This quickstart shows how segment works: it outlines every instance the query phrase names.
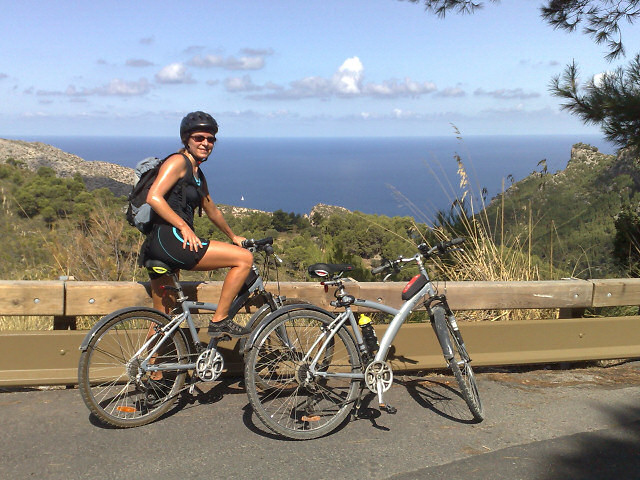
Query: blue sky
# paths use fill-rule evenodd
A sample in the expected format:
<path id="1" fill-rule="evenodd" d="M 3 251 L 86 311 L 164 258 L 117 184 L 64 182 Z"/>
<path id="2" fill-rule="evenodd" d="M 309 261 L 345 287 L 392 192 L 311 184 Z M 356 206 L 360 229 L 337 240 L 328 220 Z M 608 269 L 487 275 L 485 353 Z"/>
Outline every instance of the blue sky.
<path id="1" fill-rule="evenodd" d="M 610 64 L 604 59 L 605 49 L 584 35 L 553 30 L 539 17 L 540 0 L 507 1 L 489 5 L 472 16 L 449 15 L 443 20 L 425 12 L 422 5 L 396 0 L 152 1 L 0 1 L 3 13 L 0 19 L 0 137 L 26 135 L 103 135 L 168 136 L 176 134 L 181 117 L 191 110 L 207 110 L 221 123 L 221 134 L 233 137 L 270 136 L 413 136 L 452 135 L 454 124 L 464 135 L 545 134 L 599 133 L 598 127 L 583 125 L 580 120 L 559 109 L 560 100 L 548 94 L 549 80 L 575 58 L 585 79 L 628 62 L 628 58 Z M 627 26 L 623 31 L 626 46 L 640 45 L 640 28 Z"/>

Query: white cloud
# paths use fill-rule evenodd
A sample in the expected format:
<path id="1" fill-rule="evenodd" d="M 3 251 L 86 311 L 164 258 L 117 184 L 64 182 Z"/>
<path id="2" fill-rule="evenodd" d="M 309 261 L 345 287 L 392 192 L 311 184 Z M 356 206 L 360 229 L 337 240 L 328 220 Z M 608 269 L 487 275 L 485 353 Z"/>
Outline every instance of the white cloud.
<path id="1" fill-rule="evenodd" d="M 211 54 L 207 55 L 196 55 L 187 62 L 191 66 L 202 68 L 222 68 L 228 70 L 259 70 L 265 67 L 265 61 L 263 55 L 250 55 L 237 58 L 233 56 L 225 57 L 215 54 Z"/>
<path id="2" fill-rule="evenodd" d="M 612 72 L 608 71 L 596 74 L 592 77 L 592 84 L 597 88 L 602 87 L 605 79 L 605 77 L 612 75 Z"/>
<path id="3" fill-rule="evenodd" d="M 449 87 L 439 91 L 436 95 L 438 96 L 447 98 L 448 97 L 455 97 L 457 98 L 466 96 L 466 92 L 460 88 L 458 87 Z"/>
<path id="4" fill-rule="evenodd" d="M 252 94 L 249 98 L 258 100 L 267 99 L 294 99 L 315 98 L 328 99 L 334 97 L 367 97 L 382 98 L 417 97 L 434 92 L 438 89 L 433 82 L 418 82 L 408 78 L 401 81 L 393 79 L 378 83 L 364 83 L 364 67 L 359 57 L 355 56 L 346 59 L 332 76 L 328 78 L 317 76 L 312 76 L 290 82 L 287 87 L 271 84 L 265 85 L 264 89 L 272 90 L 268 93 Z M 254 88 L 255 91 L 261 88 Z M 236 89 L 235 92 L 242 91 Z"/>
<path id="5" fill-rule="evenodd" d="M 256 56 L 266 56 L 273 55 L 274 51 L 270 48 L 266 49 L 245 48 L 241 50 L 245 55 Z"/>
<path id="6" fill-rule="evenodd" d="M 335 91 L 339 94 L 346 95 L 358 95 L 361 91 L 361 86 L 364 68 L 362 63 L 358 57 L 352 57 L 345 60 L 336 73 L 333 78 L 333 83 L 335 87 Z"/>
<path id="7" fill-rule="evenodd" d="M 191 66 L 193 66 L 202 68 L 219 67 L 224 64 L 224 60 L 223 56 L 210 54 L 202 56 L 201 55 L 197 55 L 187 62 Z"/>
<path id="8" fill-rule="evenodd" d="M 370 83 L 365 86 L 364 93 L 371 96 L 378 97 L 396 98 L 399 97 L 416 97 L 436 91 L 437 89 L 436 85 L 431 82 L 415 82 L 409 78 L 405 78 L 404 81 L 389 80 L 379 84 Z"/>
<path id="9" fill-rule="evenodd" d="M 96 89 L 95 92 L 97 95 L 118 96 L 137 96 L 146 94 L 150 89 L 149 82 L 145 79 L 141 79 L 137 82 L 129 82 L 119 79 L 113 79 L 106 86 Z"/>
<path id="10" fill-rule="evenodd" d="M 251 79 L 249 75 L 245 75 L 242 77 L 235 77 L 227 78 L 224 83 L 226 90 L 230 92 L 244 92 L 260 90 L 263 88 L 254 84 Z"/>
<path id="11" fill-rule="evenodd" d="M 540 97 L 540 94 L 535 92 L 526 93 L 522 88 L 510 89 L 501 89 L 490 91 L 486 91 L 481 88 L 479 88 L 474 91 L 474 95 L 479 96 L 488 96 L 497 99 L 507 100 L 516 99 L 527 99 Z"/>
<path id="12" fill-rule="evenodd" d="M 128 59 L 126 62 L 126 66 L 135 67 L 144 67 L 151 66 L 155 65 L 151 62 L 143 59 Z"/>
<path id="13" fill-rule="evenodd" d="M 394 109 L 393 110 L 393 117 L 394 117 L 398 119 L 415 117 L 415 113 L 408 111 L 403 111 L 402 109 L 396 108 Z"/>
<path id="14" fill-rule="evenodd" d="M 195 83 L 190 74 L 187 70 L 184 64 L 180 63 L 173 63 L 162 68 L 155 76 L 156 82 L 164 84 L 176 84 Z"/>
<path id="15" fill-rule="evenodd" d="M 36 92 L 37 96 L 47 97 L 56 96 L 64 96 L 72 98 L 94 96 L 141 96 L 146 94 L 150 91 L 151 87 L 148 81 L 143 78 L 137 81 L 127 81 L 115 78 L 105 85 L 89 89 L 85 88 L 78 89 L 75 85 L 70 85 L 63 91 L 48 91 L 40 90 Z"/>

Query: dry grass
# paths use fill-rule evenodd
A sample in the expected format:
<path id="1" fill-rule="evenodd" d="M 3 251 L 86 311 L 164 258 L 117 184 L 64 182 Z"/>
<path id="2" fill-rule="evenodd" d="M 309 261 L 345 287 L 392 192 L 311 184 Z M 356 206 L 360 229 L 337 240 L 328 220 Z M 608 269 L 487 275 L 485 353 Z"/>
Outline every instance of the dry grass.
<path id="1" fill-rule="evenodd" d="M 502 203 L 499 216 L 493 225 L 486 214 L 485 189 L 478 187 L 478 192 L 474 191 L 470 177 L 461 157 L 457 154 L 453 157 L 457 164 L 458 185 L 444 184 L 441 175 L 437 177 L 443 191 L 450 200 L 449 212 L 439 211 L 434 215 L 427 215 L 418 209 L 414 203 L 396 191 L 396 195 L 402 198 L 417 219 L 422 219 L 427 223 L 435 216 L 436 220 L 429 231 L 423 236 L 423 241 L 431 245 L 458 237 L 465 237 L 466 241 L 461 249 L 453 251 L 448 257 L 430 262 L 428 267 L 433 273 L 434 279 L 444 279 L 452 281 L 534 281 L 543 280 L 537 259 L 532 256 L 531 232 L 535 220 L 529 217 L 529 228 L 520 236 L 504 231 L 504 203 Z M 458 312 L 462 319 L 495 321 L 500 320 L 545 319 L 557 317 L 557 309 L 529 309 L 507 310 L 490 310 Z"/>

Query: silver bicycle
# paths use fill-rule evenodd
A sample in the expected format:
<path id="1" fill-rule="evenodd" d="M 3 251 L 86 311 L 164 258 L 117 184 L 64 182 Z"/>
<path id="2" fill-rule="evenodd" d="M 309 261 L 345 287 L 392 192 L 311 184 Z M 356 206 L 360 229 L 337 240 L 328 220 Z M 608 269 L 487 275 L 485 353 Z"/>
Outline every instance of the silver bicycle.
<path id="1" fill-rule="evenodd" d="M 429 248 L 425 243 L 418 246 L 418 253 L 408 258 L 401 257 L 373 269 L 373 273 L 397 270 L 409 263 L 417 264 L 420 272 L 405 287 L 402 297 L 405 302 L 399 310 L 373 301 L 358 299 L 347 293 L 342 275 L 354 268 L 349 264 L 315 264 L 308 268 L 312 276 L 325 279 L 322 283 L 326 288 L 335 287 L 335 300 L 331 304 L 345 309 L 337 316 L 319 307 L 311 305 L 290 305 L 268 315 L 252 334 L 245 346 L 245 382 L 250 403 L 257 417 L 273 432 L 292 439 L 311 439 L 326 435 L 338 428 L 352 411 L 358 411 L 364 387 L 378 396 L 379 408 L 393 414 L 396 410 L 385 402 L 384 394 L 393 384 L 393 371 L 386 359 L 393 340 L 410 313 L 420 304 L 424 304 L 448 366 L 457 380 L 462 395 L 476 421 L 483 421 L 483 408 L 467 350 L 445 295 L 438 294 L 427 273 L 423 260 L 442 255 L 464 241 L 460 238 Z M 354 305 L 394 315 L 379 345 L 370 324 L 360 327 L 352 310 Z"/>
<path id="2" fill-rule="evenodd" d="M 78 371 L 78 380 L 81 396 L 89 410 L 104 423 L 123 428 L 140 426 L 152 422 L 170 409 L 180 393 L 188 389 L 193 395 L 197 382 L 211 382 L 217 379 L 224 369 L 224 359 L 216 346 L 224 337 L 211 339 L 208 344 L 200 342 L 192 312 L 215 312 L 217 304 L 188 300 L 175 273 L 167 265 L 151 260 L 146 267 L 164 270 L 173 278 L 173 286 L 165 286 L 165 293 L 171 291 L 176 294 L 176 307 L 171 315 L 146 307 L 131 307 L 118 310 L 101 319 L 88 333 L 80 346 L 81 354 Z M 231 319 L 243 307 L 250 304 L 260 306 L 249 320 L 248 325 L 253 328 L 269 313 L 290 303 L 301 304 L 300 300 L 287 298 L 266 291 L 260 271 L 255 263 L 230 309 L 229 315 Z M 260 240 L 246 240 L 242 246 L 253 252 L 262 252 L 264 256 L 263 274 L 268 271 L 272 257 L 276 268 L 280 260 L 274 252 L 272 237 Z"/>

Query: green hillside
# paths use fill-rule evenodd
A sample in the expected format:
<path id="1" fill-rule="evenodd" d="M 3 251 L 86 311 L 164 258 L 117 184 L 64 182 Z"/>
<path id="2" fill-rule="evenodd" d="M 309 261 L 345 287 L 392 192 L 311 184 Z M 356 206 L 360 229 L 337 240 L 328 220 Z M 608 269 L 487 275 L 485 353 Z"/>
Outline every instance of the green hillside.
<path id="1" fill-rule="evenodd" d="M 471 237 L 465 245 L 465 256 L 439 266 L 438 278 L 456 280 L 530 280 L 569 277 L 596 278 L 628 275 L 615 261 L 616 216 L 625 208 L 631 228 L 638 228 L 636 206 L 640 203 L 640 169 L 637 157 L 604 155 L 588 145 L 576 144 L 565 171 L 549 173 L 542 161 L 538 171 L 510 186 L 504 194 L 494 198 L 484 211 L 466 215 L 441 215 L 431 227 L 417 223 L 410 217 L 388 217 L 351 212 L 343 208 L 318 205 L 307 216 L 281 211 L 266 212 L 221 206 L 230 225 L 237 234 L 255 238 L 273 236 L 276 240 L 276 249 L 285 262 L 280 274 L 280 280 L 305 280 L 307 266 L 316 262 L 347 262 L 356 265 L 354 277 L 360 280 L 373 280 L 369 268 L 384 259 L 413 253 L 413 244 L 426 240 L 431 242 L 460 235 Z M 62 275 L 70 275 L 80 280 L 146 280 L 146 273 L 135 266 L 143 236 L 124 220 L 125 198 L 104 187 L 87 191 L 87 179 L 80 175 L 60 177 L 53 167 L 38 167 L 13 157 L 0 159 L 0 230 L 4 245 L 0 252 L 0 279 L 54 279 Z M 196 218 L 196 230 L 200 236 L 226 241 L 206 218 Z M 222 278 L 225 272 L 189 273 L 183 275 L 184 279 Z M 55 167 L 72 171 L 62 158 Z"/>
<path id="2" fill-rule="evenodd" d="M 0 194 L 3 198 L 0 213 L 0 230 L 4 245 L 0 253 L 0 279 L 55 279 L 62 275 L 73 276 L 79 280 L 146 280 L 146 273 L 137 267 L 136 262 L 143 236 L 125 221 L 126 197 L 117 197 L 106 188 L 87 191 L 82 177 L 62 178 L 56 176 L 52 168 L 42 166 L 35 172 L 28 169 L 20 160 L 0 158 Z M 349 262 L 357 267 L 352 277 L 363 280 L 372 279 L 368 268 L 383 257 L 392 258 L 413 252 L 412 243 L 422 240 L 426 225 L 416 225 L 410 217 L 388 217 L 351 212 L 343 208 L 319 205 L 308 216 L 280 211 L 262 212 L 221 205 L 225 217 L 236 234 L 253 238 L 272 236 L 276 239 L 276 250 L 284 260 L 280 280 L 307 280 L 306 268 L 314 262 Z M 205 217 L 197 217 L 195 222 L 196 232 L 202 237 L 228 241 Z M 226 272 L 184 272 L 183 279 L 222 279 Z"/>
<path id="3" fill-rule="evenodd" d="M 570 276 L 582 278 L 599 278 L 623 274 L 613 260 L 614 239 L 616 234 L 615 218 L 624 205 L 637 204 L 640 199 L 640 171 L 637 158 L 622 154 L 618 156 L 601 154 L 595 147 L 577 143 L 572 150 L 571 157 L 565 170 L 555 173 L 547 172 L 543 161 L 539 166 L 540 171 L 511 186 L 506 192 L 493 200 L 486 210 L 486 221 L 492 226 L 497 243 L 522 245 L 541 260 L 551 278 Z"/>

